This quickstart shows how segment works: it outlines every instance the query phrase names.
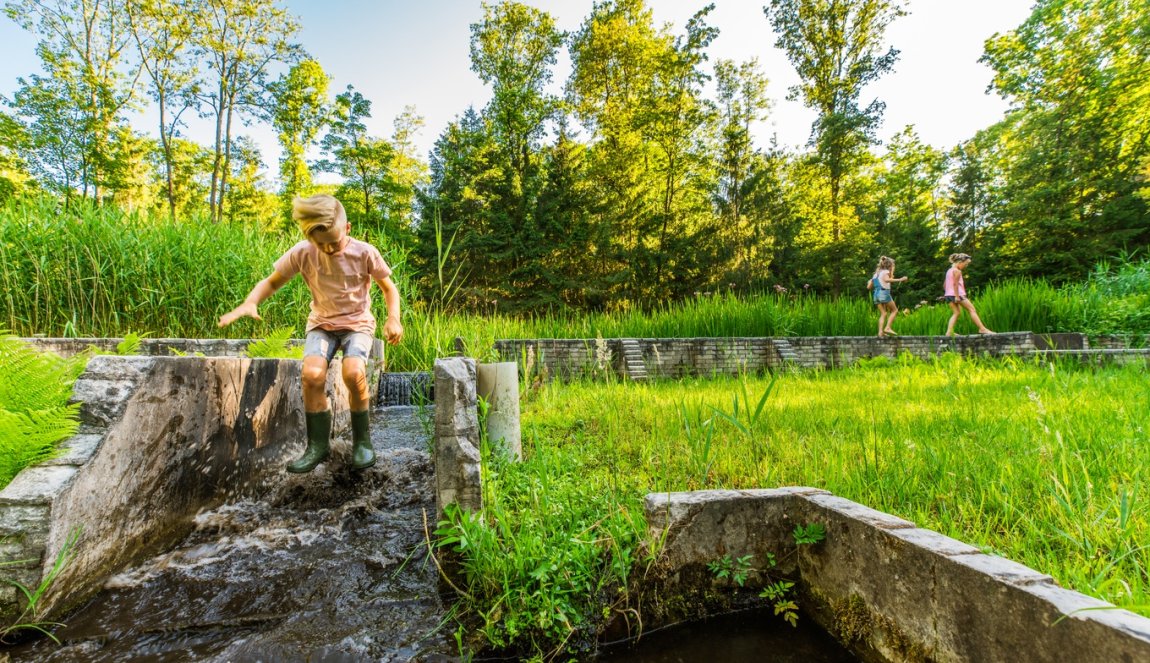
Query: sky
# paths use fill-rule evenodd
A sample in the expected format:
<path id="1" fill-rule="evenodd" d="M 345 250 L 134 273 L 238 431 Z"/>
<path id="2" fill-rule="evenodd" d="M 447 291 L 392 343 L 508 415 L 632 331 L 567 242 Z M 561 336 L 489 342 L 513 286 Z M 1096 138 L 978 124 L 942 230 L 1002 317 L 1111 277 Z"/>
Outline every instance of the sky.
<path id="1" fill-rule="evenodd" d="M 426 121 L 415 142 L 425 156 L 443 129 L 470 106 L 480 109 L 488 102 L 490 91 L 469 68 L 470 25 L 482 19 L 481 0 L 287 0 L 286 5 L 303 23 L 300 41 L 331 77 L 332 97 L 350 84 L 374 104 L 367 131 L 379 137 L 391 137 L 394 118 L 410 104 Z M 864 105 L 876 97 L 887 103 L 880 138 L 886 139 L 912 124 L 923 142 L 946 150 L 1002 118 L 1008 102 L 987 91 L 993 72 L 979 61 L 987 38 L 1015 29 L 1029 14 L 1034 0 L 909 0 L 909 15 L 896 20 L 887 30 L 887 44 L 901 51 L 894 72 L 867 87 L 861 100 Z M 786 101 L 787 90 L 800 81 L 783 52 L 774 47 L 775 35 L 761 9 L 767 0 L 712 0 L 716 6 L 707 21 L 721 32 L 708 50 L 711 61 L 721 58 L 742 62 L 755 57 L 769 81 L 770 117 L 756 128 L 756 144 L 766 146 L 774 135 L 782 147 L 804 147 L 815 115 L 799 101 Z M 17 78 L 41 71 L 35 52 L 36 38 L 5 17 L 0 17 L 0 95 L 10 96 L 17 87 Z M 593 8 L 594 0 L 522 0 L 553 15 L 560 30 L 576 31 Z M 657 25 L 670 24 L 674 34 L 681 34 L 689 17 L 706 4 L 706 0 L 647 0 Z M 272 173 L 280 153 L 272 128 L 253 124 L 238 130 L 259 142 Z M 213 136 L 209 121 L 193 120 L 185 133 L 193 139 L 208 144 Z M 559 93 L 571 66 L 564 50 L 555 68 L 552 91 Z M 132 125 L 155 136 L 154 113 L 141 112 Z"/>

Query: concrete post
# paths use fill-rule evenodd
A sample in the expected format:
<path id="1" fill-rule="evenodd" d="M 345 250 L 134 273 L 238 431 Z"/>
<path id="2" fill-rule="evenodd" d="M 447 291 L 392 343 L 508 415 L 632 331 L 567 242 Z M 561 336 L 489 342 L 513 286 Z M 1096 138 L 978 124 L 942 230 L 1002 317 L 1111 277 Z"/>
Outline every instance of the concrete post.
<path id="1" fill-rule="evenodd" d="M 434 365 L 435 393 L 435 453 L 437 509 L 441 517 L 447 504 L 456 503 L 465 511 L 474 512 L 482 510 L 482 482 L 479 431 L 476 408 L 476 364 L 474 359 L 453 357 L 437 359 Z"/>
<path id="2" fill-rule="evenodd" d="M 516 362 L 502 362 L 490 364 L 479 364 L 477 368 L 477 387 L 478 395 L 486 400 L 489 405 L 487 416 L 487 427 L 488 439 L 494 444 L 502 444 L 515 460 L 522 461 L 522 455 L 519 401 L 518 366 Z"/>

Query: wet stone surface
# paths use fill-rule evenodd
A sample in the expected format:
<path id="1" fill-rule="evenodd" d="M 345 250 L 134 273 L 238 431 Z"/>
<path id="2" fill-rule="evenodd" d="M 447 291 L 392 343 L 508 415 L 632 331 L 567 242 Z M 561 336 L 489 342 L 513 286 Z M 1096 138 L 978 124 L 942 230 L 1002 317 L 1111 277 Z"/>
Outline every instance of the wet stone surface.
<path id="1" fill-rule="evenodd" d="M 43 640 L 7 651 L 13 661 L 63 662 L 144 661 L 449 661 L 456 648 L 441 624 L 446 610 L 437 592 L 436 568 L 425 552 L 424 513 L 434 517 L 433 470 L 427 451 L 431 413 L 412 407 L 388 407 L 373 411 L 373 438 L 378 456 L 377 466 L 360 473 L 349 468 L 350 442 L 336 440 L 332 459 L 307 476 L 284 475 L 283 483 L 261 499 L 231 503 L 195 516 L 195 531 L 172 550 L 114 576 L 88 605 L 61 620 L 67 625 L 55 631 L 62 645 Z"/>

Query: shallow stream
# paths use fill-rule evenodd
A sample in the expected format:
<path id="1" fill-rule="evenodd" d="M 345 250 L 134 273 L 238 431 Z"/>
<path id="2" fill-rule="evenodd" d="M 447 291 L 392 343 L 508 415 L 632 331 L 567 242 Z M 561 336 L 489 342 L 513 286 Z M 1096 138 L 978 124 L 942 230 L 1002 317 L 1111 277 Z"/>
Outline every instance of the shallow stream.
<path id="1" fill-rule="evenodd" d="M 387 407 L 373 412 L 373 438 L 379 458 L 375 467 L 358 474 L 347 467 L 348 444 L 337 444 L 333 458 L 308 476 L 284 475 L 284 483 L 259 500 L 231 503 L 195 516 L 195 530 L 172 550 L 114 576 L 90 603 L 62 619 L 66 626 L 56 631 L 62 647 L 46 639 L 8 652 L 13 662 L 114 662 L 367 661 L 450 660 L 456 647 L 441 623 L 446 610 L 437 592 L 437 572 L 426 552 L 423 512 L 434 518 L 433 468 L 427 452 L 427 435 L 416 407 Z"/>

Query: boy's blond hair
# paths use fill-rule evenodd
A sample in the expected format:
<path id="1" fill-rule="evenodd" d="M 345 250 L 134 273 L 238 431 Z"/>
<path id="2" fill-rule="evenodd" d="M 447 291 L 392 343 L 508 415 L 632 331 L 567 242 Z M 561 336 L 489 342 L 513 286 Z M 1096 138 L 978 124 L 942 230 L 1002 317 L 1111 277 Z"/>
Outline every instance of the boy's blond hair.
<path id="1" fill-rule="evenodd" d="M 296 220 L 305 236 L 309 236 L 316 230 L 326 231 L 332 228 L 347 224 L 346 213 L 341 203 L 333 196 L 326 194 L 319 194 L 306 198 L 293 198 L 293 205 L 292 218 Z"/>

